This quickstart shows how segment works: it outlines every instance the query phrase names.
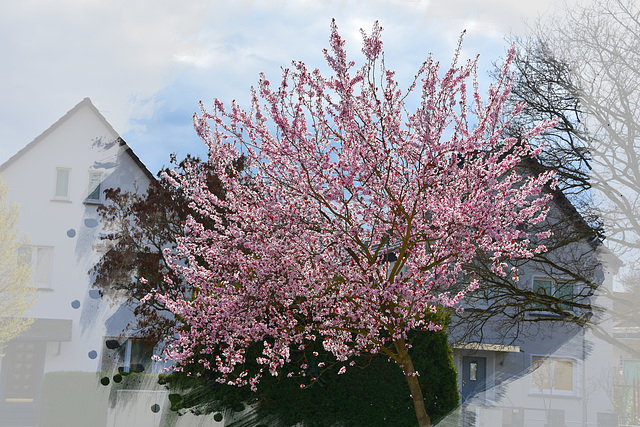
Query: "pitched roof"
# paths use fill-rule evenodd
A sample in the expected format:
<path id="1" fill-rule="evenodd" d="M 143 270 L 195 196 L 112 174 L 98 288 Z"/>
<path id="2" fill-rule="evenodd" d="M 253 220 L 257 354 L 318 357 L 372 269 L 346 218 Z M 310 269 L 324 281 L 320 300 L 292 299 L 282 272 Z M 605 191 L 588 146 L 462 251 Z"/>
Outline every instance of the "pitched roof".
<path id="1" fill-rule="evenodd" d="M 557 188 L 553 189 L 547 184 L 543 188 L 544 192 L 552 194 L 557 207 L 573 224 L 577 230 L 587 235 L 593 235 L 588 239 L 588 243 L 594 247 L 599 247 L 602 243 L 597 236 L 597 231 L 589 224 L 562 190 Z M 521 163 L 527 170 L 537 175 L 548 169 L 536 158 L 524 157 Z"/>
<path id="2" fill-rule="evenodd" d="M 139 158 L 119 135 L 107 120 L 93 104 L 88 96 L 70 110 L 63 116 L 28 144 L 11 157 L 5 162 L 0 165 L 0 173 L 20 158 L 26 153 L 52 133 L 83 107 L 88 107 L 109 131 L 118 136 L 118 140 L 119 146 L 124 147 L 124 151 L 129 155 L 134 162 L 151 181 L 155 180 L 155 177 L 142 162 Z"/>

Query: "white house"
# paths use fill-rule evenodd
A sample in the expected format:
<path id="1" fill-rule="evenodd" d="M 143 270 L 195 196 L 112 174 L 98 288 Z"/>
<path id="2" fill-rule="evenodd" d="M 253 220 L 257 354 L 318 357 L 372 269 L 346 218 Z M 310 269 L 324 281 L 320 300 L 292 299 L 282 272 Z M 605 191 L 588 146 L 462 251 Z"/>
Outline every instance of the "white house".
<path id="1" fill-rule="evenodd" d="M 0 176 L 9 190 L 9 195 L 21 208 L 20 231 L 28 236 L 30 245 L 28 249 L 33 267 L 34 285 L 38 287 L 39 300 L 28 315 L 36 319 L 30 329 L 8 344 L 4 357 L 0 357 L 0 426 L 151 426 L 168 425 L 166 392 L 153 381 L 137 388 L 116 390 L 102 385 L 99 381 L 113 372 L 104 373 L 105 339 L 121 335 L 131 313 L 127 309 L 102 296 L 91 285 L 90 270 L 109 248 L 100 237 L 103 229 L 96 210 L 104 201 L 103 189 L 119 187 L 126 191 L 145 191 L 153 176 L 87 97 L 0 167 Z M 136 349 L 133 341 L 120 337 L 121 351 L 117 352 L 118 364 L 126 368 L 135 363 Z"/>

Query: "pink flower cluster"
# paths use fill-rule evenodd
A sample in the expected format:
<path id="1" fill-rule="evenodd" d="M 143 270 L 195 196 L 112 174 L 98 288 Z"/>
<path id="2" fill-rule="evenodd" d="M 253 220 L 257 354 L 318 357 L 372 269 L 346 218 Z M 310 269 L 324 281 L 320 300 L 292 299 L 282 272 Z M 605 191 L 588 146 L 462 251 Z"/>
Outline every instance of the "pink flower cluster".
<path id="1" fill-rule="evenodd" d="M 517 171 L 521 158 L 537 154 L 526 142 L 554 124 L 546 122 L 524 133 L 525 140 L 502 139 L 504 105 L 510 89 L 509 56 L 497 82 L 490 89 L 485 103 L 478 92 L 475 60 L 458 66 L 459 46 L 452 67 L 444 72 L 431 57 L 421 65 L 412 85 L 404 92 L 382 63 L 381 29 L 376 22 L 371 36 L 364 35 L 365 64 L 359 69 L 349 60 L 334 22 L 326 60 L 333 72 L 328 78 L 298 62 L 284 72 L 280 86 L 274 87 L 263 75 L 252 95 L 251 109 L 245 110 L 234 102 L 228 108 L 216 99 L 212 110 L 194 116 L 195 127 L 209 148 L 209 162 L 226 188 L 222 199 L 207 189 L 206 178 L 195 173 L 166 177 L 189 193 L 194 209 L 211 219 L 209 228 L 190 218 L 177 247 L 183 261 L 173 265 L 195 290 L 189 301 L 169 295 L 154 294 L 181 322 L 166 354 L 179 366 L 198 363 L 203 354 L 215 355 L 215 363 L 200 364 L 221 374 L 222 381 L 255 386 L 264 370 L 247 376 L 242 367 L 249 344 L 264 343 L 258 362 L 274 376 L 290 358 L 290 351 L 311 339 L 322 339 L 324 348 L 342 362 L 357 354 L 379 352 L 414 329 L 438 330 L 442 327 L 428 319 L 442 308 L 456 308 L 467 290 L 452 294 L 449 290 L 479 249 L 493 255 L 495 272 L 505 274 L 505 257 L 530 257 L 544 248 L 532 243 L 518 225 L 540 222 L 545 216 L 550 195 L 540 196 L 543 185 L 552 181 L 552 173 L 523 178 Z M 231 165 L 244 156 L 246 169 L 239 175 Z M 410 113 L 408 105 L 418 106 Z"/>

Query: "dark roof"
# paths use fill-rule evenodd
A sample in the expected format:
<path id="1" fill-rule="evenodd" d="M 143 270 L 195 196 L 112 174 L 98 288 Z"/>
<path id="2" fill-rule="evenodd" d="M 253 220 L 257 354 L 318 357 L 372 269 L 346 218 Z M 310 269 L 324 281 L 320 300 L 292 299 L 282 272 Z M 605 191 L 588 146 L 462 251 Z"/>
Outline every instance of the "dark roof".
<path id="1" fill-rule="evenodd" d="M 595 238 L 589 239 L 589 242 L 594 248 L 602 246 L 602 242 L 595 237 L 596 233 L 565 194 L 558 188 L 553 189 L 546 183 L 542 191 L 552 194 L 556 205 L 563 215 L 571 220 L 576 229 L 586 234 L 593 234 Z M 537 175 L 545 171 L 546 169 L 537 158 L 523 157 L 521 164 L 529 171 L 536 175 Z"/>

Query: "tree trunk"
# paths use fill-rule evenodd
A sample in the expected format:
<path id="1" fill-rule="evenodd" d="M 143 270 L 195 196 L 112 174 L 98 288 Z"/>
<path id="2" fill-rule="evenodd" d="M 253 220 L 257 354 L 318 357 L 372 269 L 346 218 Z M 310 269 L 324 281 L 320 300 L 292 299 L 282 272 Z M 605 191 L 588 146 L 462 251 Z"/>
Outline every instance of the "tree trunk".
<path id="1" fill-rule="evenodd" d="M 398 363 L 400 364 L 408 383 L 414 405 L 419 427 L 431 427 L 431 422 L 424 405 L 424 401 L 420 385 L 419 380 L 408 352 L 405 340 L 402 338 L 395 341 L 394 344 L 398 357 Z"/>

